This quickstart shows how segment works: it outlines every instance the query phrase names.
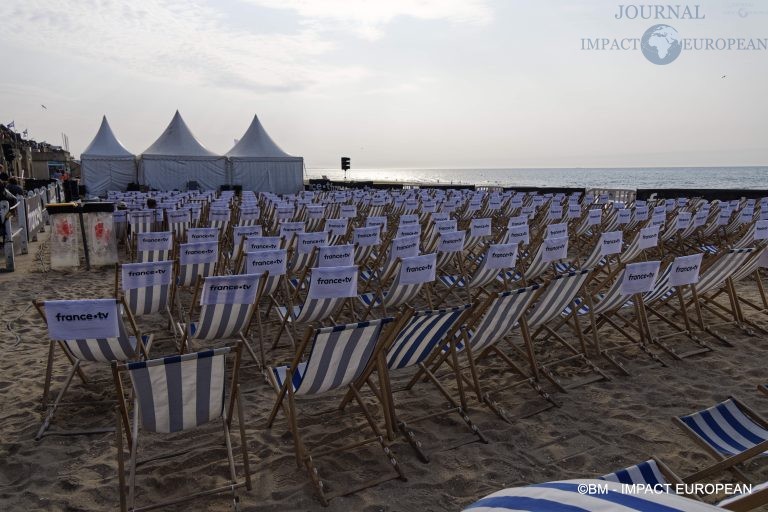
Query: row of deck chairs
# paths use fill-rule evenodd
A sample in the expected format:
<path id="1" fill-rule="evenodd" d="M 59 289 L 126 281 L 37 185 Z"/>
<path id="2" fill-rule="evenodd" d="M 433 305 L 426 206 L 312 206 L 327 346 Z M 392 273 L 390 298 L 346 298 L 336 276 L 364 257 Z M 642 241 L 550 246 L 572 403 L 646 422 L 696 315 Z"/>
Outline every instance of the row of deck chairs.
<path id="1" fill-rule="evenodd" d="M 567 391 L 553 368 L 578 361 L 593 375 L 585 383 L 609 377 L 591 359 L 586 342 L 591 335 L 595 353 L 610 358 L 615 347 L 601 347 L 598 330 L 610 324 L 620 332 L 634 325 L 640 337 L 628 336 L 634 346 L 651 355 L 650 345 L 665 346 L 651 333 L 648 313 L 680 329 L 680 325 L 661 311 L 673 297 L 679 299 L 685 334 L 693 333 L 685 312 L 694 309 L 701 327 L 700 304 L 716 300 L 716 293 L 725 288 L 730 298 L 734 277 L 754 275 L 745 271 L 745 261 L 755 270 L 759 267 L 758 248 L 718 250 L 704 267 L 698 283 L 670 282 L 669 277 L 690 260 L 672 261 L 662 273 L 660 261 L 641 261 L 630 264 L 615 258 L 614 267 L 592 270 L 562 257 L 539 263 L 548 250 L 563 244 L 556 236 L 540 236 L 536 250 L 521 251 L 516 244 L 481 245 L 468 250 L 454 227 L 436 235 L 438 247 L 444 237 L 461 247 L 440 277 L 444 292 L 432 293 L 438 276 L 429 272 L 417 282 L 408 282 L 408 268 L 439 267 L 440 252 L 381 260 L 383 265 L 306 267 L 301 272 L 247 273 L 253 262 L 267 262 L 275 256 L 240 249 L 243 263 L 223 265 L 233 275 L 194 272 L 192 299 L 188 308 L 179 308 L 178 320 L 171 318 L 171 329 L 183 355 L 149 361 L 147 352 L 152 340 L 141 334 L 133 314 L 164 309 L 170 316 L 173 300 L 154 310 L 155 297 L 174 297 L 174 286 L 192 282 L 179 279 L 179 264 L 168 260 L 146 261 L 121 268 L 124 298 L 110 299 L 107 318 L 127 318 L 134 334 L 132 339 L 120 325 L 103 336 L 74 338 L 53 330 L 47 384 L 50 378 L 54 345 L 59 344 L 73 365 L 64 390 L 76 376 L 83 379 L 80 361 L 114 361 L 113 372 L 121 404 L 118 437 L 129 446 L 129 475 L 123 471 L 123 449 L 118 450 L 123 507 L 134 508 L 139 425 L 150 432 L 173 432 L 219 419 L 223 422 L 232 472 L 230 483 L 212 491 L 227 491 L 250 482 L 237 383 L 242 347 L 262 366 L 266 366 L 263 325 L 272 309 L 295 346 L 295 356 L 289 365 L 271 364 L 265 372 L 278 396 L 269 420 L 270 425 L 282 410 L 295 440 L 297 463 L 305 465 L 323 503 L 341 491 L 327 493 L 315 467 L 313 452 L 300 436 L 298 399 L 343 390 L 342 409 L 355 401 L 373 435 L 365 441 L 378 444 L 393 472 L 360 485 L 366 486 L 391 477 L 405 477 L 389 445 L 397 432 L 405 437 L 424 461 L 429 458 L 411 425 L 438 414 L 456 414 L 470 431 L 470 440 L 486 440 L 468 416 L 466 388 L 475 392 L 478 399 L 508 421 L 510 417 L 485 388 L 480 365 L 495 355 L 515 377 L 501 387 L 531 386 L 549 408 L 555 401 L 541 386 L 542 375 L 559 391 Z M 398 416 L 391 376 L 411 368 L 407 389 L 424 380 L 433 383 L 448 407 L 411 420 Z M 190 384 L 222 383 L 221 369 L 227 353 L 234 362 L 226 408 L 223 393 L 203 394 Z M 229 432 L 235 414 L 240 415 L 241 448 L 246 480 L 237 484 Z M 50 326 L 59 324 L 56 314 L 80 318 L 105 312 L 83 302 L 80 312 L 57 311 L 58 304 L 37 304 Z M 131 422 L 123 391 L 122 374 L 130 375 L 136 402 Z M 380 429 L 364 397 L 369 391 L 383 410 L 384 430 Z M 487 268 L 493 250 L 506 254 L 511 248 L 516 256 L 499 267 Z M 65 391 L 59 393 L 38 436 L 44 435 Z M 233 338 L 235 348 L 209 349 L 204 346 Z M 261 349 L 252 347 L 248 334 L 255 321 Z M 609 259 L 613 255 L 595 249 L 586 261 Z M 126 288 L 126 272 L 137 272 L 137 286 Z M 565 356 L 551 359 L 551 341 L 565 352 Z M 165 374 L 165 390 L 149 390 L 159 378 Z M 370 283 L 369 290 L 358 298 L 357 282 Z M 184 385 L 171 385 L 171 375 L 187 378 Z M 598 245 L 609 244 L 616 236 L 600 236 Z M 340 250 L 355 253 L 359 246 L 343 244 Z M 528 266 L 518 270 L 514 259 L 529 260 Z M 484 283 L 473 290 L 466 284 L 476 278 Z M 737 323 L 741 318 L 732 301 L 730 312 Z M 310 251 L 317 262 L 322 244 Z M 635 310 L 634 319 L 627 321 L 625 310 Z M 418 311 L 407 304 L 422 304 L 429 307 Z M 188 404 L 193 394 L 194 411 L 178 404 Z M 285 264 L 289 250 L 281 247 L 281 255 Z M 154 272 L 162 267 L 177 277 Z M 511 339 L 512 332 L 520 332 L 520 343 Z M 470 276 L 463 267 L 480 269 Z M 159 285 L 152 279 L 161 276 L 166 280 Z M 567 336 L 559 332 L 564 326 L 571 330 Z M 275 348 L 280 341 L 280 331 L 273 341 Z M 645 287 L 630 287 L 641 280 Z M 174 396 L 175 391 L 192 395 Z"/>

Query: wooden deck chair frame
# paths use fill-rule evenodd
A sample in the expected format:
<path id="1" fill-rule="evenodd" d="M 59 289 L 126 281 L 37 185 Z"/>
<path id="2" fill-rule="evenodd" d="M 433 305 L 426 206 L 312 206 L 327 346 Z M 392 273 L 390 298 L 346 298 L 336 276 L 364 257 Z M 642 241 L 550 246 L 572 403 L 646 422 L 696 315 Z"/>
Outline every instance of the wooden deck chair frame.
<path id="1" fill-rule="evenodd" d="M 43 391 L 41 399 L 42 408 L 47 412 L 35 437 L 36 442 L 46 435 L 81 435 L 94 434 L 114 431 L 114 427 L 100 427 L 78 430 L 66 430 L 48 431 L 58 407 L 81 406 L 84 402 L 63 402 L 62 400 L 76 375 L 85 386 L 91 383 L 85 374 L 81 366 L 82 362 L 86 361 L 75 357 L 66 347 L 64 341 L 58 340 L 49 340 L 49 347 Z M 128 319 L 131 331 L 137 342 L 135 352 L 136 359 L 146 359 L 153 340 L 153 336 L 142 336 L 128 307 L 123 298 L 116 299 L 118 312 L 122 311 Z M 60 391 L 50 404 L 50 396 L 53 374 L 54 357 L 57 346 L 61 349 L 71 366 Z M 32 303 L 47 326 L 43 300 L 34 300 Z M 115 400 L 88 401 L 91 404 L 114 404 Z M 121 318 L 121 329 L 125 330 L 125 326 Z M 125 335 L 130 335 L 126 330 Z"/>
<path id="2" fill-rule="evenodd" d="M 116 424 L 116 444 L 118 464 L 118 478 L 120 494 L 120 511 L 125 512 L 137 512 L 151 510 L 198 499 L 202 497 L 228 492 L 232 494 L 236 511 L 239 500 L 235 490 L 244 487 L 248 490 L 253 489 L 247 447 L 242 400 L 239 383 L 242 348 L 239 343 L 235 346 L 205 351 L 213 356 L 234 352 L 229 389 L 229 399 L 223 398 L 223 413 L 221 417 L 230 477 L 228 484 L 210 489 L 198 491 L 191 494 L 140 507 L 135 507 L 137 470 L 140 465 L 185 454 L 188 450 L 172 453 L 167 453 L 143 461 L 139 461 L 139 437 L 140 429 L 139 420 L 140 414 L 135 397 L 134 406 L 133 422 L 129 418 L 129 409 L 123 392 L 125 388 L 123 378 L 129 365 L 113 362 L 112 373 L 119 400 L 115 408 Z M 244 478 L 241 482 L 238 479 L 231 436 L 232 420 L 237 413 Z M 181 359 L 173 356 L 165 359 Z M 129 469 L 126 476 L 126 461 Z M 187 354 L 187 358 L 198 354 Z M 128 451 L 128 461 L 125 452 L 126 447 Z"/>
<path id="3" fill-rule="evenodd" d="M 590 276 L 586 276 L 578 288 L 568 293 L 569 297 L 560 295 L 560 285 L 570 279 L 579 279 L 591 270 L 582 270 L 557 276 L 545 286 L 539 289 L 534 300 L 536 307 L 526 312 L 520 319 L 520 325 L 525 351 L 513 343 L 508 344 L 528 360 L 533 377 L 538 381 L 541 373 L 560 391 L 565 393 L 570 389 L 602 380 L 611 380 L 610 376 L 597 366 L 588 356 L 587 346 L 578 312 L 579 305 L 576 300 L 582 290 L 586 289 Z M 571 362 L 580 362 L 595 375 L 590 378 L 570 384 L 563 384 L 549 367 Z M 535 347 L 538 341 L 542 341 L 553 338 L 567 352 L 564 357 L 541 362 L 537 359 Z M 564 316 L 568 319 L 555 327 L 568 326 L 576 336 L 579 342 L 578 348 L 563 337 L 549 323 L 562 317 L 563 308 L 570 308 L 570 312 Z M 537 309 L 549 305 L 543 301 L 550 301 L 554 306 L 548 307 L 539 319 Z M 536 321 L 531 325 L 531 316 Z"/>
<path id="4" fill-rule="evenodd" d="M 432 354 L 440 352 L 446 341 L 450 344 L 456 342 L 456 335 L 471 311 L 468 305 L 439 310 L 423 310 L 416 312 L 408 306 L 401 314 L 394 325 L 388 332 L 379 353 L 375 368 L 378 378 L 378 388 L 372 377 L 373 367 L 363 374 L 354 385 L 359 391 L 366 384 L 385 408 L 385 425 L 388 438 L 394 440 L 396 431 L 407 441 L 422 462 L 429 463 L 429 458 L 411 425 L 435 418 L 457 413 L 474 437 L 461 440 L 444 449 L 453 449 L 477 441 L 487 444 L 487 440 L 468 415 L 463 392 L 460 393 L 461 403 L 454 398 L 449 391 L 427 367 L 424 363 L 432 358 Z M 448 403 L 449 408 L 428 412 L 419 416 L 405 419 L 398 415 L 396 406 L 395 393 L 411 389 L 408 385 L 401 390 L 395 391 L 392 386 L 391 373 L 415 367 L 425 376 L 424 380 L 432 383 Z M 409 353 L 419 353 L 423 347 L 423 354 L 415 358 L 412 364 L 392 368 L 388 360 L 399 340 L 401 346 L 409 346 Z M 355 396 L 349 390 L 340 404 L 340 408 L 344 408 Z M 400 335 L 418 333 L 418 341 L 413 345 L 408 344 L 413 338 L 404 339 Z M 453 372 L 460 390 L 462 385 L 458 371 Z M 422 337 L 423 329 L 434 334 L 427 337 Z M 454 361 L 453 368 L 458 368 L 458 361 Z M 431 318 L 436 315 L 437 319 Z"/>
<path id="5" fill-rule="evenodd" d="M 392 317 L 377 320 L 322 328 L 309 328 L 303 339 L 298 345 L 292 362 L 286 369 L 282 386 L 278 383 L 271 368 L 267 370 L 267 377 L 277 396 L 268 419 L 266 427 L 271 428 L 280 410 L 284 413 L 293 438 L 297 467 L 305 467 L 323 506 L 327 506 L 334 497 L 348 495 L 394 479 L 406 480 L 405 474 L 385 438 L 385 434 L 379 427 L 355 385 L 358 379 L 354 379 L 345 386 L 361 410 L 368 426 L 373 432 L 375 436 L 356 441 L 350 442 L 341 446 L 325 447 L 320 451 L 313 453 L 304 441 L 299 428 L 294 386 L 293 387 L 294 372 L 299 366 L 310 343 L 314 343 L 319 335 L 335 332 L 348 328 L 367 327 L 373 324 L 380 324 L 380 329 L 392 328 Z M 315 459 L 343 452 L 373 443 L 378 443 L 393 469 L 395 474 L 382 476 L 363 482 L 354 488 L 341 490 L 328 494 L 315 465 Z M 381 340 L 382 332 L 379 331 L 377 340 L 373 340 L 374 346 L 366 365 L 358 375 L 369 374 L 368 368 L 377 364 L 378 356 L 382 346 Z M 344 389 L 338 385 L 328 391 Z M 311 363 L 311 352 L 307 364 Z M 341 407 L 338 412 L 345 413 Z"/>
<path id="6" fill-rule="evenodd" d="M 672 416 L 672 421 L 698 445 L 702 448 L 718 462 L 683 478 L 684 483 L 697 482 L 712 475 L 726 471 L 730 471 L 742 482 L 749 483 L 750 481 L 742 471 L 736 466 L 768 451 L 768 439 L 740 453 L 727 457 L 720 453 L 676 416 Z M 751 420 L 764 429 L 768 429 L 768 421 L 735 397 L 729 396 L 740 410 Z"/>

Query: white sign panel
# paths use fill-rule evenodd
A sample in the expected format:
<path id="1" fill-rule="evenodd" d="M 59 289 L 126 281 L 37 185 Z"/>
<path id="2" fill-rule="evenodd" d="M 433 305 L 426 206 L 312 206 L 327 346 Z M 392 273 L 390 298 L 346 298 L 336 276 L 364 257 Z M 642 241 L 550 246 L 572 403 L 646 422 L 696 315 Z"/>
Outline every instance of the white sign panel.
<path id="1" fill-rule="evenodd" d="M 256 301 L 259 284 L 260 274 L 239 274 L 241 275 L 218 276 L 205 277 L 202 293 L 200 300 L 200 305 L 221 304 L 250 304 Z"/>
<path id="2" fill-rule="evenodd" d="M 628 264 L 625 269 L 620 287 L 623 294 L 630 295 L 647 292 L 653 289 L 660 266 L 660 261 L 648 261 Z"/>
<path id="3" fill-rule="evenodd" d="M 470 233 L 472 237 L 477 237 L 490 236 L 492 231 L 491 218 L 486 218 L 482 219 L 471 219 Z"/>
<path id="4" fill-rule="evenodd" d="M 566 258 L 568 249 L 568 237 L 561 237 L 559 238 L 547 238 L 542 241 L 543 252 L 542 257 L 542 261 L 549 262 Z"/>
<path id="5" fill-rule="evenodd" d="M 150 232 L 146 233 L 139 233 L 137 236 L 137 251 L 150 251 L 171 250 L 173 247 L 173 238 L 171 232 Z"/>
<path id="6" fill-rule="evenodd" d="M 353 242 L 360 246 L 368 246 L 380 244 L 380 228 L 375 226 L 370 227 L 354 228 Z"/>
<path id="7" fill-rule="evenodd" d="M 97 299 L 95 300 L 58 300 L 45 302 L 45 311 L 49 335 L 52 340 L 65 340 L 115 338 L 119 335 L 117 300 L 113 299 Z"/>
<path id="8" fill-rule="evenodd" d="M 590 226 L 600 224 L 602 217 L 602 209 L 591 209 L 588 213 L 587 225 Z"/>
<path id="9" fill-rule="evenodd" d="M 220 232 L 219 228 L 211 227 L 209 228 L 189 228 L 187 231 L 187 240 L 190 242 L 205 242 L 218 241 Z"/>
<path id="10" fill-rule="evenodd" d="M 326 232 L 313 232 L 309 233 L 297 233 L 297 249 L 299 253 L 310 253 L 314 247 L 328 244 L 328 236 Z"/>
<path id="11" fill-rule="evenodd" d="M 346 267 L 324 267 L 312 269 L 308 298 L 313 299 L 354 297 L 357 295 L 357 287 L 358 269 L 355 265 Z"/>
<path id="12" fill-rule="evenodd" d="M 703 257 L 703 253 L 677 257 L 672 263 L 672 267 L 669 276 L 669 284 L 673 286 L 679 286 L 693 284 L 698 282 L 701 263 Z"/>
<path id="13" fill-rule="evenodd" d="M 354 265 L 354 245 L 349 244 L 347 245 L 328 245 L 318 247 L 318 267 L 344 266 L 350 266 Z"/>
<path id="14" fill-rule="evenodd" d="M 122 283 L 122 289 L 125 290 L 171 284 L 173 273 L 173 261 L 166 261 L 139 263 L 130 263 L 121 265 Z"/>
<path id="15" fill-rule="evenodd" d="M 612 232 L 606 232 L 602 233 L 600 241 L 600 252 L 601 256 L 605 256 L 622 253 L 623 231 L 614 231 Z"/>
<path id="16" fill-rule="evenodd" d="M 507 233 L 507 237 L 510 242 L 519 243 L 524 245 L 529 243 L 529 228 L 527 224 L 521 224 L 523 225 L 512 226 L 508 228 Z"/>
<path id="17" fill-rule="evenodd" d="M 406 285 L 415 284 L 434 281 L 436 277 L 436 253 L 403 258 L 400 269 L 399 282 Z"/>
<path id="18" fill-rule="evenodd" d="M 440 252 L 457 252 L 463 250 L 465 238 L 465 231 L 451 231 L 453 232 L 441 233 L 439 237 L 438 250 Z"/>
<path id="19" fill-rule="evenodd" d="M 390 251 L 389 260 L 391 261 L 399 257 L 401 258 L 412 257 L 418 255 L 419 249 L 420 237 L 416 235 L 414 236 L 400 237 L 393 239 L 390 245 Z"/>
<path id="20" fill-rule="evenodd" d="M 556 224 L 549 224 L 546 229 L 546 238 L 559 238 L 569 236 L 567 231 L 568 225 L 565 223 L 558 223 Z"/>
<path id="21" fill-rule="evenodd" d="M 518 247 L 518 243 L 509 243 L 507 244 L 498 244 L 490 245 L 486 256 L 487 260 L 485 266 L 492 269 L 513 268 L 516 262 Z"/>
<path id="22" fill-rule="evenodd" d="M 246 253 L 246 272 L 253 274 L 261 274 L 267 271 L 270 276 L 278 276 L 286 274 L 287 264 L 287 250 L 283 249 L 269 249 L 267 250 L 258 250 Z"/>
<path id="23" fill-rule="evenodd" d="M 215 263 L 218 258 L 218 242 L 202 242 L 198 243 L 181 244 L 179 250 L 179 260 L 181 265 L 192 264 L 196 264 Z"/>

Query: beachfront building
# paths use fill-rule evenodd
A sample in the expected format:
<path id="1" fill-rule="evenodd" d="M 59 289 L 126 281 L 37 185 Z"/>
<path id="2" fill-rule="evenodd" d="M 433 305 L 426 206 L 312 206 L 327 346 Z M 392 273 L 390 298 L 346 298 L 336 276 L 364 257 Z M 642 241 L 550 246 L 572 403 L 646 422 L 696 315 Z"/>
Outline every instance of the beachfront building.
<path id="1" fill-rule="evenodd" d="M 137 181 L 137 168 L 135 156 L 123 146 L 114 134 L 105 116 L 104 116 L 97 134 L 81 155 L 82 181 L 89 196 L 103 196 L 110 190 L 125 190 L 129 184 Z"/>

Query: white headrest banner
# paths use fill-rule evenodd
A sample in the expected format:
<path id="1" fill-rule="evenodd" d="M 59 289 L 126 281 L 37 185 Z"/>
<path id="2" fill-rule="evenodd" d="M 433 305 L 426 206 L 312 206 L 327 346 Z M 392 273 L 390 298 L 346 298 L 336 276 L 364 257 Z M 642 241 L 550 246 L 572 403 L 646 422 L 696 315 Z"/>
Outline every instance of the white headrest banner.
<path id="1" fill-rule="evenodd" d="M 660 261 L 648 261 L 628 264 L 625 268 L 621 285 L 621 293 L 628 295 L 632 295 L 638 293 L 645 293 L 653 289 L 660 265 Z"/>
<path id="2" fill-rule="evenodd" d="M 558 238 L 547 238 L 542 241 L 543 252 L 542 255 L 542 261 L 549 262 L 566 258 L 568 249 L 568 237 L 560 237 Z"/>
<path id="3" fill-rule="evenodd" d="M 190 264 L 196 264 L 215 263 L 218 258 L 218 242 L 202 242 L 198 243 L 181 244 L 179 250 L 179 261 L 181 265 Z"/>
<path id="4" fill-rule="evenodd" d="M 508 243 L 506 244 L 496 244 L 490 245 L 486 256 L 487 260 L 485 264 L 486 268 L 496 269 L 511 268 L 515 267 L 518 249 L 518 243 Z"/>
<path id="5" fill-rule="evenodd" d="M 278 276 L 286 274 L 287 264 L 287 249 L 267 249 L 265 250 L 250 251 L 246 253 L 246 272 L 252 274 L 261 274 L 267 271 L 270 276 Z"/>
<path id="6" fill-rule="evenodd" d="M 260 274 L 238 274 L 240 275 L 218 276 L 205 277 L 202 294 L 200 300 L 200 305 L 221 304 L 250 304 L 256 301 L 259 284 Z"/>
<path id="7" fill-rule="evenodd" d="M 698 282 L 703 253 L 688 255 L 678 257 L 673 260 L 669 276 L 669 284 L 676 286 L 680 286 L 692 284 Z"/>
<path id="8" fill-rule="evenodd" d="M 137 236 L 137 251 L 150 251 L 171 250 L 173 247 L 173 237 L 171 232 L 149 232 L 145 233 L 139 233 Z"/>
<path id="9" fill-rule="evenodd" d="M 400 269 L 400 273 L 399 280 L 400 284 L 415 284 L 434 281 L 436 277 L 436 253 L 422 255 L 403 258 Z"/>
<path id="10" fill-rule="evenodd" d="M 94 300 L 57 300 L 45 302 L 45 311 L 50 339 L 55 340 L 67 340 L 113 338 L 119 335 L 117 300 L 113 299 L 96 299 Z"/>
<path id="11" fill-rule="evenodd" d="M 604 256 L 621 253 L 622 252 L 623 232 L 621 231 L 613 231 L 611 232 L 606 232 L 602 233 L 600 243 L 600 252 L 601 256 Z"/>
<path id="12" fill-rule="evenodd" d="M 166 261 L 123 264 L 121 268 L 122 280 L 122 289 L 125 290 L 155 286 L 162 285 L 168 285 L 172 282 L 173 270 L 173 261 L 170 260 Z"/>
<path id="13" fill-rule="evenodd" d="M 358 266 L 347 266 L 345 267 L 332 267 L 312 268 L 308 299 L 314 299 L 352 297 L 357 295 Z"/>

